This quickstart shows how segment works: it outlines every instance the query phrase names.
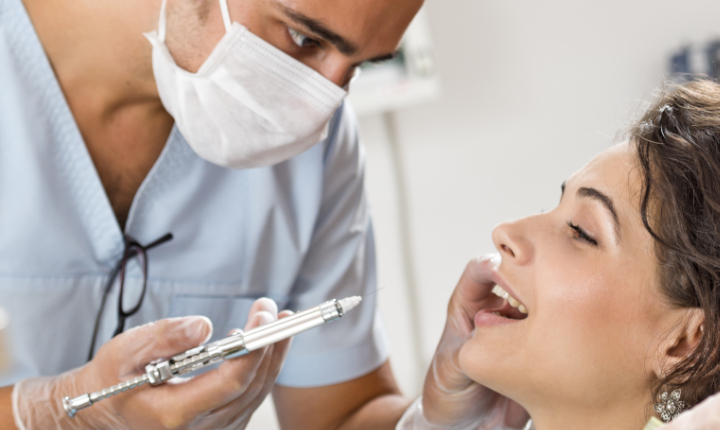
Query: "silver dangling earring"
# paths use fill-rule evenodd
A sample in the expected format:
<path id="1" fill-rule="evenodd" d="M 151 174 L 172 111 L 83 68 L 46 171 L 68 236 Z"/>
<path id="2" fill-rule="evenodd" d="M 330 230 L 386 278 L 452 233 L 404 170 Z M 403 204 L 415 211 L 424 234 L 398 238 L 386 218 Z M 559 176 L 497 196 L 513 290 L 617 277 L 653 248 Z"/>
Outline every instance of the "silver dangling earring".
<path id="1" fill-rule="evenodd" d="M 686 407 L 686 403 L 680 400 L 681 394 L 681 389 L 677 389 L 668 394 L 668 391 L 664 391 L 659 395 L 658 402 L 655 404 L 654 409 L 657 413 L 661 415 L 662 420 L 666 423 L 676 418 Z"/>

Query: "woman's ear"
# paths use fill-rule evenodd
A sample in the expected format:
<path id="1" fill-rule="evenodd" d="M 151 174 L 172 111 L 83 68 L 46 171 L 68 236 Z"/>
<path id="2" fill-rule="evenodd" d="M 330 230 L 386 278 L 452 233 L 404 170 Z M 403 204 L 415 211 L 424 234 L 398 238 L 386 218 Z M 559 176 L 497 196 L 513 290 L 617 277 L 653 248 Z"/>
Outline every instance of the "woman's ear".
<path id="1" fill-rule="evenodd" d="M 661 343 L 658 352 L 658 359 L 656 362 L 655 373 L 660 377 L 675 367 L 693 352 L 699 344 L 703 336 L 705 316 L 703 311 L 697 307 L 691 309 L 687 309 L 676 326 Z"/>

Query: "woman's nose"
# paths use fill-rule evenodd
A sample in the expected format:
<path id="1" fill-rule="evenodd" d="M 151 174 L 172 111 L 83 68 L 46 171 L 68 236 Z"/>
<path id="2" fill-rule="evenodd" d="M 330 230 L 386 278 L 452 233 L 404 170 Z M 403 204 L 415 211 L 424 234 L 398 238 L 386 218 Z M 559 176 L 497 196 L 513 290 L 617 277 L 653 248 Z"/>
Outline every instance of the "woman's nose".
<path id="1" fill-rule="evenodd" d="M 516 264 L 521 265 L 526 265 L 532 260 L 532 244 L 525 231 L 526 227 L 525 218 L 519 220 L 511 221 L 502 223 L 495 227 L 492 234 L 492 238 L 495 246 L 502 255 L 503 260 L 508 261 L 512 261 Z"/>

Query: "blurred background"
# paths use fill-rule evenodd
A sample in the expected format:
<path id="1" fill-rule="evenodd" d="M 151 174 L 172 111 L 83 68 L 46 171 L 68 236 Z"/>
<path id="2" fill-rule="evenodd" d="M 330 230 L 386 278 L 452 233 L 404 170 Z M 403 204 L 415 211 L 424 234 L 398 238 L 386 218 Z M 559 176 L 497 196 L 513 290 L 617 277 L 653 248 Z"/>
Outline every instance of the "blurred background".
<path id="1" fill-rule="evenodd" d="M 366 69 L 351 89 L 351 101 L 359 115 L 362 138 L 367 151 L 367 189 L 376 229 L 381 309 L 390 339 L 391 363 L 405 395 L 418 396 L 424 372 L 443 328 L 446 303 L 467 261 L 477 254 L 495 251 L 490 234 L 497 223 L 553 208 L 559 200 L 561 183 L 599 152 L 622 139 L 623 132 L 673 72 L 716 72 L 711 64 L 720 34 L 720 2 L 708 0 L 611 0 L 601 1 L 548 0 L 540 2 L 513 0 L 427 0 L 424 10 L 407 36 L 402 57 L 380 71 Z M 276 429 L 271 405 L 266 402 L 249 427 L 254 430 Z"/>

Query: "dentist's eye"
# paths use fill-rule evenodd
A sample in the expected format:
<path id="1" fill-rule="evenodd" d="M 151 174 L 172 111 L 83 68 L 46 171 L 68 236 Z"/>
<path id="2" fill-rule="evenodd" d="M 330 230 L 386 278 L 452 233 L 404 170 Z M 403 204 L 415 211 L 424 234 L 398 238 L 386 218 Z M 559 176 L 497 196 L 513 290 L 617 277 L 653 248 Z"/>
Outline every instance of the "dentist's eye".
<path id="1" fill-rule="evenodd" d="M 288 33 L 290 37 L 297 46 L 301 48 L 305 48 L 320 47 L 320 41 L 308 37 L 292 29 L 288 28 Z"/>
<path id="2" fill-rule="evenodd" d="M 579 226 L 570 221 L 566 224 L 574 231 L 574 236 L 575 238 L 586 242 L 595 246 L 597 246 L 598 242 Z"/>

